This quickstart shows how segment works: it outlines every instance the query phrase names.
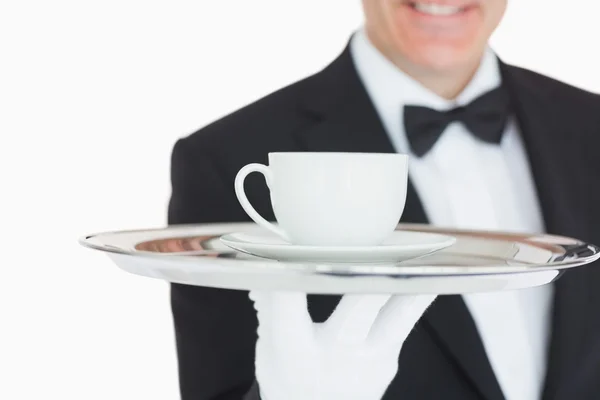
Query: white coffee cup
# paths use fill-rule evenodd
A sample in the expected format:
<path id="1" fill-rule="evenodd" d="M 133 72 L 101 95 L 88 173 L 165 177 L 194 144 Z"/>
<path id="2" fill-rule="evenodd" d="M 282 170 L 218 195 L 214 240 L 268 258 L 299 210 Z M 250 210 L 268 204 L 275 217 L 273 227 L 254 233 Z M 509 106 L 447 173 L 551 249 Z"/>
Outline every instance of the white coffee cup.
<path id="1" fill-rule="evenodd" d="M 281 152 L 269 154 L 269 166 L 258 164 L 249 164 L 239 171 L 235 180 L 235 189 L 238 200 L 248 215 L 260 226 L 273 232 L 288 242 L 297 245 L 322 246 L 373 246 L 381 244 L 396 228 L 405 206 L 408 174 L 408 156 L 399 154 L 359 153 L 341 153 Z M 272 224 L 259 215 L 249 202 L 244 190 L 244 180 L 252 172 L 262 173 L 266 179 L 274 212 L 278 225 Z"/>

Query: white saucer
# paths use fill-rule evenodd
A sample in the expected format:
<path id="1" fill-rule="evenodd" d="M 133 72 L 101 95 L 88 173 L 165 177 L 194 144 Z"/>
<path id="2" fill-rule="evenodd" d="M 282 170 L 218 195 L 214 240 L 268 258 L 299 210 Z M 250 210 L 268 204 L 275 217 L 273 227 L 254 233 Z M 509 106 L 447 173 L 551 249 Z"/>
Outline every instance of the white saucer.
<path id="1" fill-rule="evenodd" d="M 255 256 L 279 261 L 298 262 L 355 263 L 394 263 L 427 255 L 452 245 L 457 240 L 453 237 L 435 233 L 404 231 L 395 231 L 384 243 L 378 246 L 352 247 L 301 246 L 289 244 L 282 239 L 268 232 L 240 232 L 223 235 L 220 239 L 227 246 L 238 251 Z"/>

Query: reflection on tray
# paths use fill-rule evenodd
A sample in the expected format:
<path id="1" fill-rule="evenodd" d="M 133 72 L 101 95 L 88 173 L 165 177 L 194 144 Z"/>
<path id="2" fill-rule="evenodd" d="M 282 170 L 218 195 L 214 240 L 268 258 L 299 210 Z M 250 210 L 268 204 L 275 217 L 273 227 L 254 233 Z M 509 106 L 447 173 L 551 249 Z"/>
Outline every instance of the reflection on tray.
<path id="1" fill-rule="evenodd" d="M 191 255 L 195 254 L 207 256 L 216 254 L 214 252 L 233 252 L 219 241 L 219 236 L 211 235 L 206 236 L 178 237 L 152 240 L 139 243 L 135 245 L 135 250 L 156 253 L 164 253 L 174 255 Z"/>
<path id="2" fill-rule="evenodd" d="M 451 266 L 483 266 L 544 264 L 565 261 L 573 258 L 584 257 L 594 253 L 593 249 L 588 248 L 586 244 L 574 240 L 561 244 L 549 242 L 543 242 L 530 235 L 508 234 L 500 234 L 492 233 L 476 237 L 454 233 L 457 240 L 454 245 L 437 253 L 400 263 L 399 265 L 406 266 L 427 264 L 434 266 L 442 265 Z M 261 259 L 260 258 L 241 254 L 224 245 L 219 239 L 221 235 L 204 235 L 202 236 L 173 237 L 151 240 L 138 243 L 133 247 L 138 251 L 172 255 L 193 256 L 213 258 Z"/>

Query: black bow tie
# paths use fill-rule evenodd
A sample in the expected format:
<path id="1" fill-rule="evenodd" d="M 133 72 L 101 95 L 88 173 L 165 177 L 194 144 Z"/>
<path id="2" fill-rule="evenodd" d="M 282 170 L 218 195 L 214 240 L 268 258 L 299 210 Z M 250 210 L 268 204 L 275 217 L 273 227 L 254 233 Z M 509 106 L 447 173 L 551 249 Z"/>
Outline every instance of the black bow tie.
<path id="1" fill-rule="evenodd" d="M 493 143 L 500 143 L 510 112 L 510 101 L 506 89 L 501 86 L 484 94 L 467 105 L 442 112 L 425 107 L 408 105 L 404 107 L 404 122 L 406 134 L 412 151 L 416 156 L 420 157 L 424 155 L 431 149 L 450 123 L 457 121 L 462 122 L 471 133 L 484 142 Z"/>

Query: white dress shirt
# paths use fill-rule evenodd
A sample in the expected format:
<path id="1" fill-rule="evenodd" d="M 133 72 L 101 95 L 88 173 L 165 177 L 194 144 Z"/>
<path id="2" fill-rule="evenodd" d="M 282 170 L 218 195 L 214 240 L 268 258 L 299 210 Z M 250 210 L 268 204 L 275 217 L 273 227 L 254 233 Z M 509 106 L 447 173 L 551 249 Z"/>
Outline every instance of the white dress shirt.
<path id="1" fill-rule="evenodd" d="M 525 150 L 515 120 L 509 121 L 500 145 L 486 143 L 477 139 L 459 122 L 450 124 L 432 149 L 421 158 L 412 155 L 404 130 L 403 105 L 421 105 L 441 111 L 467 104 L 484 93 L 500 85 L 501 81 L 498 59 L 488 48 L 478 70 L 464 91 L 453 101 L 441 98 L 404 73 L 383 56 L 371 43 L 364 30 L 360 30 L 351 39 L 351 53 L 359 75 L 397 152 L 411 155 L 409 163 L 409 175 L 421 200 L 430 223 L 437 226 L 536 233 L 545 230 Z M 525 290 L 463 295 L 481 338 L 492 368 L 507 400 L 540 400 L 546 369 L 546 357 L 550 328 L 550 317 L 553 288 L 549 285 Z"/>

